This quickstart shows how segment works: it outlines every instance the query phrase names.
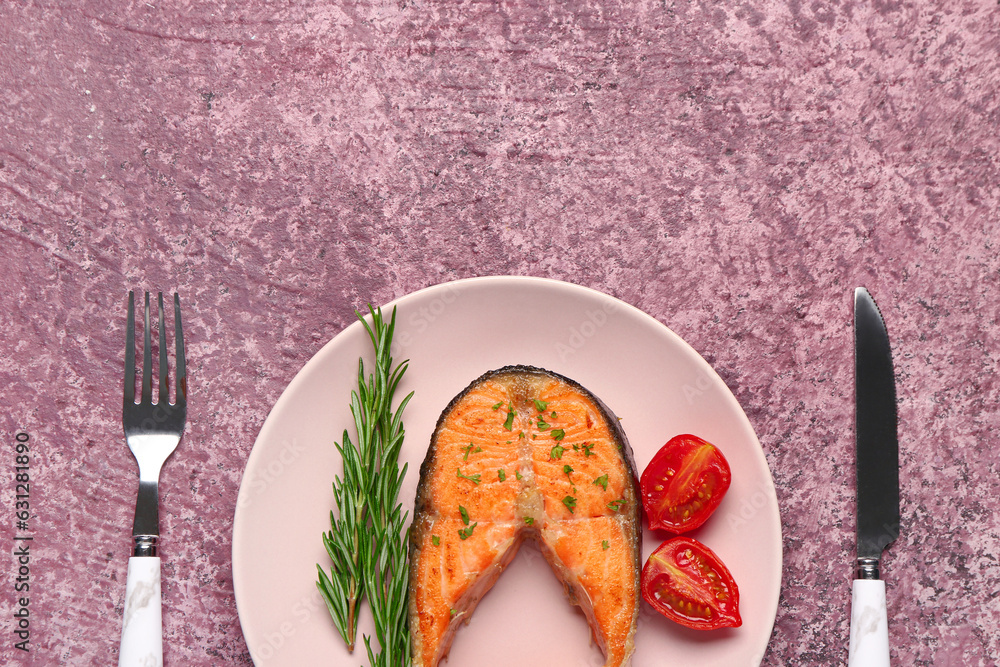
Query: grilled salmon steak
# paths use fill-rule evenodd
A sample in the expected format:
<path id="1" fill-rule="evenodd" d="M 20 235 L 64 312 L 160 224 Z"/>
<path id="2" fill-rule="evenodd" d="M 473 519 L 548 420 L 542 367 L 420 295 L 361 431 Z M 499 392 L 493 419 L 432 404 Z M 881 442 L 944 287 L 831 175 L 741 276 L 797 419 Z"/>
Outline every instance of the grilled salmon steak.
<path id="1" fill-rule="evenodd" d="M 468 621 L 479 600 L 490 589 L 526 538 L 535 539 L 572 601 L 582 609 L 609 667 L 627 664 L 632 653 L 639 605 L 641 567 L 639 498 L 631 450 L 616 418 L 598 398 L 570 379 L 536 367 L 509 366 L 482 375 L 454 399 L 440 416 L 421 470 L 410 537 L 409 617 L 414 667 L 436 667 L 447 654 L 458 627 Z"/>

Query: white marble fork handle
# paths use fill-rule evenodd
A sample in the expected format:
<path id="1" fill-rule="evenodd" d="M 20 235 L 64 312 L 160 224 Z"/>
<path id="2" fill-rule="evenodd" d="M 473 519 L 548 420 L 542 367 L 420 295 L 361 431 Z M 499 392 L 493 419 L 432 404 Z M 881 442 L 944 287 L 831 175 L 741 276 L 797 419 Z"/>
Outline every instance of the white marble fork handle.
<path id="1" fill-rule="evenodd" d="M 885 582 L 881 580 L 871 580 L 853 579 L 848 667 L 890 667 L 890 659 Z"/>
<path id="2" fill-rule="evenodd" d="M 145 557 L 129 557 L 119 663 L 119 667 L 162 667 L 162 635 L 160 557 Z"/>

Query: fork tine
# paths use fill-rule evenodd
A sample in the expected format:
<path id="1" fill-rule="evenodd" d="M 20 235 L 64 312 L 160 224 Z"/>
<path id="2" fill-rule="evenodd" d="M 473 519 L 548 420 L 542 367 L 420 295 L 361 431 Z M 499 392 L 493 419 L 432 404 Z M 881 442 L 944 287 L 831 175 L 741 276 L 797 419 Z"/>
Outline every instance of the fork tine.
<path id="1" fill-rule="evenodd" d="M 176 356 L 177 375 L 176 380 L 176 404 L 185 405 L 186 401 L 186 366 L 182 328 L 179 295 L 175 292 L 174 299 L 174 313 Z"/>
<path id="2" fill-rule="evenodd" d="M 134 312 L 134 293 L 130 289 L 129 293 L 128 310 L 128 317 L 126 335 L 125 371 L 124 388 L 124 404 L 134 403 L 135 397 L 135 335 Z"/>
<path id="3" fill-rule="evenodd" d="M 169 404 L 169 399 L 167 377 L 167 358 L 162 291 L 158 295 L 159 362 L 159 380 L 158 403 L 163 404 Z"/>
<path id="4" fill-rule="evenodd" d="M 143 371 L 142 377 L 141 400 L 142 403 L 151 403 L 152 397 L 152 381 L 151 377 L 152 371 L 151 337 L 149 312 L 150 302 L 149 292 L 145 292 L 144 330 Z"/>

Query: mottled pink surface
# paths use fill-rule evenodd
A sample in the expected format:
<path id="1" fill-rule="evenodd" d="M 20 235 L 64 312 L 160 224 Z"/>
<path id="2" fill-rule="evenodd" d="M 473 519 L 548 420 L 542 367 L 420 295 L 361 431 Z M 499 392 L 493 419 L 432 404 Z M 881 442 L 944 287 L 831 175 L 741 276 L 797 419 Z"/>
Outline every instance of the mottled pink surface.
<path id="1" fill-rule="evenodd" d="M 892 651 L 899 665 L 992 665 L 1000 651 L 1000 463 L 997 456 L 1000 166 L 1000 35 L 997 2 L 605 2 L 262 2 L 83 2 L 0 4 L 0 371 L 3 451 L 0 663 L 42 665 L 106 665 L 116 661 L 136 479 L 119 421 L 126 290 L 180 290 L 184 306 L 192 397 L 185 440 L 161 479 L 167 665 L 250 664 L 233 601 L 230 540 L 237 488 L 254 438 L 277 396 L 310 356 L 353 319 L 353 309 L 451 279 L 495 273 L 561 278 L 605 291 L 654 315 L 693 345 L 720 373 L 750 416 L 772 468 L 783 518 L 786 578 L 766 666 L 845 664 L 853 533 L 851 289 L 866 284 L 881 304 L 895 348 L 901 441 L 903 534 L 886 557 Z M 31 434 L 32 652 L 13 649 L 13 437 L 18 430 Z"/>

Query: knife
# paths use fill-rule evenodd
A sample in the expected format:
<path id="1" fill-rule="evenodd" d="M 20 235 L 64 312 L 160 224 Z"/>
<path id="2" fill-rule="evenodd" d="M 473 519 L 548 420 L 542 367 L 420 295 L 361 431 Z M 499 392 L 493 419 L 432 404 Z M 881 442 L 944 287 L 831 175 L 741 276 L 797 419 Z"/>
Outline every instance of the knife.
<path id="1" fill-rule="evenodd" d="M 852 588 L 851 618 L 848 667 L 886 667 L 890 666 L 885 583 L 880 577 L 879 567 L 883 550 L 897 538 L 900 524 L 897 422 L 894 373 L 888 336 L 880 311 L 866 288 L 857 287 L 854 294 L 857 517 L 857 568 Z"/>

